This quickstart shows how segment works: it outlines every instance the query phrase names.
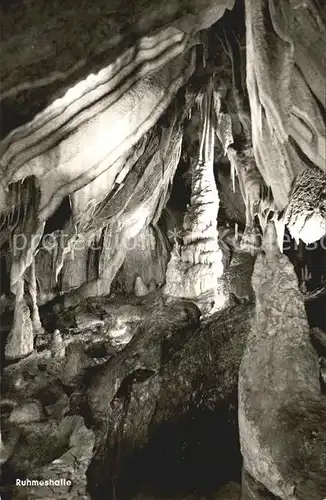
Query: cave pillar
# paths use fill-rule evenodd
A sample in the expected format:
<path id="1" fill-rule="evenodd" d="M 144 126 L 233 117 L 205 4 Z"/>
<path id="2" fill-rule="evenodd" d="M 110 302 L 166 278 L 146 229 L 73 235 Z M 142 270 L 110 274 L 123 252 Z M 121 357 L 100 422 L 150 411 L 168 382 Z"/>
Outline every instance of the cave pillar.
<path id="1" fill-rule="evenodd" d="M 13 325 L 8 337 L 5 349 L 5 357 L 8 359 L 17 359 L 25 356 L 33 352 L 34 340 L 33 324 L 30 315 L 30 311 L 24 297 L 24 279 L 22 275 L 17 281 L 15 287 L 16 297 L 13 322 Z"/>
<path id="2" fill-rule="evenodd" d="M 225 291 L 221 278 L 223 273 L 222 252 L 218 245 L 217 218 L 219 206 L 219 198 L 214 176 L 214 140 L 213 85 L 211 81 L 204 95 L 200 101 L 201 113 L 201 139 L 198 160 L 192 170 L 191 198 L 189 206 L 184 217 L 183 230 L 180 236 L 182 243 L 176 241 L 167 270 L 164 292 L 168 295 L 191 299 L 197 302 L 202 312 L 207 312 L 213 307 L 221 309 L 228 303 L 228 296 Z"/>

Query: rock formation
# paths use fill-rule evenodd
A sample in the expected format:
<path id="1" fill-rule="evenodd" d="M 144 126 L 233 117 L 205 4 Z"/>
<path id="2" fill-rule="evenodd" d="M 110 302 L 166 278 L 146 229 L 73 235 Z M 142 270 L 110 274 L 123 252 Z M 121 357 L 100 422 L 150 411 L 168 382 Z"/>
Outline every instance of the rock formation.
<path id="1" fill-rule="evenodd" d="M 222 252 L 218 245 L 218 235 L 216 224 L 219 206 L 218 194 L 215 182 L 213 166 L 214 160 L 214 90 L 212 81 L 210 81 L 204 96 L 199 96 L 201 111 L 201 127 L 200 148 L 198 154 L 198 159 L 192 168 L 192 176 L 190 205 L 185 214 L 184 219 L 181 245 L 176 241 L 168 267 L 166 277 L 165 293 L 172 296 L 179 296 L 196 300 L 206 295 L 206 300 L 210 301 L 212 305 L 208 310 L 214 306 L 221 309 L 227 304 L 228 298 L 221 279 L 223 273 Z M 202 306 L 205 310 L 207 306 Z"/>
<path id="2" fill-rule="evenodd" d="M 306 498 L 317 499 L 323 497 L 326 487 L 326 482 L 324 473 L 326 462 L 326 404 L 325 397 L 321 392 L 318 359 L 310 340 L 309 329 L 302 297 L 293 267 L 286 256 L 282 255 L 278 247 L 276 230 L 274 224 L 269 223 L 263 242 L 264 251 L 257 257 L 252 279 L 256 297 L 255 316 L 240 368 L 239 379 L 239 423 L 241 447 L 245 470 L 277 497 L 296 500 Z"/>
<path id="3" fill-rule="evenodd" d="M 325 498 L 325 373 L 326 221 L 325 58 L 326 12 L 324 3 L 311 0 L 136 0 L 129 4 L 107 0 L 63 1 L 17 0 L 1 2 L 0 279 L 2 386 L 0 445 L 4 470 L 0 498 L 65 498 L 112 499 L 152 498 L 239 497 L 250 499 L 315 500 Z M 16 479 L 47 477 L 71 479 L 54 492 L 46 486 L 12 489 Z M 205 458 L 213 448 L 215 464 Z M 231 449 L 229 460 L 222 449 Z"/>

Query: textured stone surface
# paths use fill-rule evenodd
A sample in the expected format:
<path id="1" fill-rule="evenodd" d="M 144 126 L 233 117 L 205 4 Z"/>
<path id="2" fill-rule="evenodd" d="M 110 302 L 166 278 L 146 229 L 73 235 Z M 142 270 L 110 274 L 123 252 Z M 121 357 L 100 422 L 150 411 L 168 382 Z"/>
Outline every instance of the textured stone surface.
<path id="1" fill-rule="evenodd" d="M 237 300 L 241 302 L 246 301 L 250 302 L 254 299 L 254 295 L 251 283 L 251 279 L 254 263 L 254 257 L 250 254 L 242 252 L 234 252 L 230 265 L 224 275 L 226 286 L 230 294 Z"/>
<path id="2" fill-rule="evenodd" d="M 53 499 L 65 500 L 68 498 L 88 499 L 89 497 L 86 492 L 86 471 L 89 463 L 92 456 L 94 443 L 94 433 L 84 425 L 83 417 L 68 417 L 71 421 L 72 426 L 72 431 L 67 443 L 68 450 L 54 460 L 50 463 L 41 468 L 34 470 L 30 476 L 31 480 L 38 478 L 49 479 L 60 482 L 58 485 L 29 486 L 25 488 L 14 488 L 14 493 L 19 500 L 23 498 L 44 500 Z"/>
<path id="3" fill-rule="evenodd" d="M 37 422 L 42 419 L 42 408 L 38 402 L 25 402 L 25 403 L 13 409 L 12 413 L 10 414 L 9 421 L 15 424 L 24 424 L 28 423 Z"/>
<path id="4" fill-rule="evenodd" d="M 275 500 L 280 497 L 276 497 L 272 494 L 260 483 L 254 479 L 243 469 L 242 475 L 241 486 L 241 500 Z"/>
<path id="5" fill-rule="evenodd" d="M 37 399 L 41 403 L 43 411 L 43 421 L 19 425 L 19 437 L 12 423 L 4 419 L 3 445 L 6 467 L 14 471 L 22 471 L 28 477 L 75 477 L 76 487 L 80 484 L 79 496 L 85 485 L 85 470 L 70 462 L 71 453 L 80 457 L 71 442 L 74 429 L 80 427 L 89 447 L 83 451 L 86 468 L 87 457 L 91 456 L 89 479 L 94 494 L 105 491 L 112 496 L 111 474 L 116 474 L 117 495 L 130 486 L 136 487 L 147 479 L 164 473 L 156 465 L 151 445 L 143 458 L 139 455 L 154 431 L 160 436 L 161 425 L 170 421 L 172 433 L 166 443 L 172 451 L 175 447 L 177 453 L 183 453 L 183 448 L 173 437 L 178 428 L 187 435 L 187 421 L 196 422 L 196 433 L 203 429 L 200 418 L 202 410 L 211 430 L 216 427 L 216 419 L 222 419 L 229 435 L 236 441 L 235 408 L 239 366 L 249 325 L 250 308 L 239 305 L 220 315 L 216 314 L 199 326 L 200 312 L 194 304 L 182 300 L 167 306 L 162 302 L 146 296 L 142 300 L 133 298 L 130 303 L 119 304 L 102 298 L 94 299 L 93 312 L 106 309 L 113 317 L 121 317 L 138 325 L 135 336 L 123 350 L 102 354 L 99 338 L 91 331 L 77 334 L 79 328 L 69 328 L 69 334 L 62 330 L 63 343 L 66 348 L 64 358 L 43 357 L 42 351 L 5 368 L 4 398 L 12 397 L 11 406 L 19 407 L 21 401 Z M 91 449 L 92 435 L 83 427 L 80 415 L 84 413 L 96 439 L 96 447 Z M 219 467 L 225 468 L 224 448 L 216 446 L 215 455 Z M 209 458 L 204 447 L 198 445 L 199 460 L 209 465 Z M 35 498 L 50 495 L 49 490 L 35 490 Z M 63 487 L 52 494 L 64 498 L 69 494 Z M 155 445 L 160 450 L 165 440 L 164 435 Z M 162 456 L 166 467 L 170 467 L 169 457 Z M 193 461 L 190 447 L 187 451 L 187 460 Z M 197 438 L 190 434 L 189 438 L 196 447 Z M 235 451 L 233 441 L 232 452 L 239 460 L 239 450 Z M 232 420 L 228 424 L 230 404 L 232 408 Z M 85 391 L 91 407 L 85 406 Z M 216 439 L 223 439 L 223 428 Z M 116 454 L 118 442 L 122 454 Z M 147 477 L 148 467 L 154 468 Z M 129 459 L 134 464 L 130 472 Z M 213 479 L 217 475 L 214 464 Z"/>
<path id="6" fill-rule="evenodd" d="M 325 103 L 325 84 L 326 68 L 322 50 L 325 33 L 325 13 L 321 7 L 316 7 L 314 3 L 289 0 L 279 3 L 269 3 L 265 0 L 246 0 L 247 60 L 247 85 L 250 101 L 252 124 L 252 137 L 254 152 L 258 167 L 267 185 L 271 187 L 275 201 L 279 209 L 284 208 L 289 201 L 292 183 L 296 176 L 313 163 L 325 172 L 325 125 L 317 102 Z M 298 154 L 299 148 L 304 152 L 308 160 Z"/>
<path id="7" fill-rule="evenodd" d="M 293 238 L 298 242 L 300 239 L 307 244 L 320 240 L 326 233 L 326 174 L 316 167 L 307 169 L 296 179 L 293 189 L 290 202 L 284 214 L 284 224 L 286 224 Z"/>
<path id="8" fill-rule="evenodd" d="M 256 309 L 252 329 L 248 338 L 246 349 L 241 363 L 239 379 L 239 422 L 241 449 L 244 460 L 244 465 L 249 474 L 275 495 L 283 499 L 293 499 L 297 500 L 305 498 L 317 499 L 323 496 L 326 485 L 323 472 L 326 464 L 326 432 L 325 423 L 326 407 L 324 398 L 321 394 L 318 359 L 310 341 L 308 324 L 305 311 L 303 298 L 299 289 L 293 266 L 285 256 L 279 252 L 274 224 L 269 223 L 264 241 L 264 251 L 257 256 L 252 281 L 256 297 Z"/>
<path id="9" fill-rule="evenodd" d="M 185 305 L 176 303 L 160 311 L 153 312 L 153 317 L 147 321 L 126 348 L 104 368 L 90 388 L 88 398 L 96 421 L 98 448 L 89 472 L 89 479 L 92 485 L 92 495 L 97 499 L 105 491 L 111 499 L 112 485 L 116 485 L 116 496 L 124 496 L 125 491 L 143 482 L 150 483 L 159 477 L 163 483 L 173 483 L 186 455 L 190 465 L 194 459 L 192 452 L 198 446 L 198 468 L 210 468 L 211 454 L 205 455 L 205 444 L 201 445 L 202 417 L 208 428 L 204 440 L 223 440 L 222 431 L 215 435 L 216 420 L 229 406 L 233 407 L 238 381 L 238 370 L 249 325 L 250 309 L 238 306 L 220 315 L 216 313 L 197 329 L 193 323 L 193 306 L 189 310 L 185 300 Z M 230 458 L 226 458 L 224 450 L 216 444 L 213 451 L 215 458 L 211 479 L 220 477 L 216 470 L 237 459 L 230 452 Z M 161 468 L 156 467 L 155 452 L 164 449 L 172 452 L 161 452 Z M 180 480 L 185 488 L 189 488 L 189 472 Z M 123 454 L 116 455 L 114 444 L 118 445 Z M 103 470 L 110 470 L 110 476 L 104 477 Z M 191 315 L 187 321 L 183 314 L 187 311 Z M 194 484 L 200 483 L 200 478 L 195 475 Z M 105 414 L 109 417 L 106 423 L 103 419 Z M 193 444 L 185 448 L 187 440 Z M 173 453 L 181 454 L 174 460 Z M 177 437 L 179 432 L 183 433 L 184 437 Z M 117 426 L 122 434 L 116 434 Z M 126 474 L 130 480 L 125 482 Z"/>

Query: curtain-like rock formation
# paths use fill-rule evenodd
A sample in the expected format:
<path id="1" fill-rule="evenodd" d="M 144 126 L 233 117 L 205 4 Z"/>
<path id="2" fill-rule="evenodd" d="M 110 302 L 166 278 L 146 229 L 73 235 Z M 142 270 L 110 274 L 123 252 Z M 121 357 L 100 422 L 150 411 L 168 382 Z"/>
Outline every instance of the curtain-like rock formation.
<path id="1" fill-rule="evenodd" d="M 153 220 L 158 219 L 166 201 L 168 187 L 173 178 L 181 154 L 182 129 L 183 113 L 187 111 L 178 108 L 177 112 L 172 112 L 170 122 L 166 129 L 162 129 L 158 141 L 152 133 L 142 148 L 143 140 L 131 155 L 130 168 L 129 173 L 127 158 L 123 158 L 126 162 L 118 161 L 120 169 L 124 168 L 126 174 L 116 177 L 122 172 L 115 169 L 115 182 L 109 180 L 108 191 L 103 191 L 102 184 L 96 179 L 93 186 L 89 184 L 80 195 L 76 194 L 72 196 L 72 217 L 59 234 L 58 249 L 56 253 L 59 258 L 55 271 L 56 277 L 62 266 L 64 256 L 75 249 L 78 239 L 78 229 L 81 233 L 83 246 L 75 250 L 77 262 L 86 265 L 88 252 L 87 235 L 95 237 L 98 230 L 103 228 L 103 238 L 96 278 L 84 284 L 80 272 L 77 282 L 73 282 L 78 274 L 72 276 L 69 282 L 71 289 L 83 285 L 80 292 L 83 296 L 109 294 L 111 283 L 123 262 L 128 249 L 128 241 L 134 237 Z M 39 231 L 37 238 L 33 229 L 29 229 L 26 236 L 23 232 L 26 243 L 11 264 L 11 287 L 15 292 L 15 284 L 28 265 L 32 263 L 33 253 L 42 235 Z M 41 217 L 39 207 L 33 205 L 32 208 L 35 212 L 33 222 L 37 224 Z M 53 182 L 46 177 L 44 186 L 54 188 Z M 59 189 L 56 185 L 55 192 L 55 199 L 60 201 Z M 43 229 L 45 223 L 39 223 L 36 230 Z M 180 72 L 180 65 L 174 60 L 175 68 Z M 138 155 L 137 166 L 131 168 Z M 83 279 L 87 281 L 87 270 L 85 270 Z M 149 99 L 150 93 L 140 94 Z M 93 168 L 92 179 L 97 175 Z M 158 83 L 163 84 L 161 74 Z M 66 179 L 63 186 L 68 186 Z M 84 161 L 84 166 L 90 167 Z"/>
<path id="2" fill-rule="evenodd" d="M 38 0 L 30 1 L 1 5 L 2 15 L 2 46 L 3 62 L 1 66 L 2 96 L 4 104 L 6 130 L 10 130 L 25 122 L 56 99 L 61 97 L 79 82 L 86 80 L 89 75 L 97 75 L 99 71 L 112 65 L 117 70 L 121 69 L 125 72 L 113 74 L 121 80 L 136 69 L 134 77 L 138 79 L 140 71 L 147 73 L 181 53 L 188 38 L 197 32 L 210 26 L 223 16 L 225 10 L 233 8 L 234 0 L 222 0 L 218 1 L 206 0 L 200 6 L 193 0 L 186 3 L 182 0 L 170 0 L 164 4 L 158 1 L 136 0 L 131 6 L 114 1 L 97 0 L 96 4 L 88 0 L 77 6 L 74 0 L 65 1 L 59 0 L 54 4 L 45 4 Z M 158 56 L 164 53 L 163 60 Z M 35 96 L 40 98 L 35 103 Z M 10 111 L 15 113 L 10 118 Z"/>
<path id="3" fill-rule="evenodd" d="M 64 197 L 78 190 L 93 180 L 110 167 L 152 127 L 167 107 L 178 90 L 187 80 L 194 68 L 194 60 L 188 54 L 180 59 L 176 58 L 153 76 L 138 80 L 127 93 L 118 82 L 111 83 L 113 94 L 106 82 L 115 79 L 113 70 L 109 71 L 105 78 L 102 72 L 93 80 L 87 81 L 86 88 L 76 92 L 82 95 L 76 103 L 75 93 L 68 91 L 67 96 L 68 101 L 63 97 L 57 108 L 56 102 L 31 122 L 11 134 L 3 141 L 1 153 L 3 169 L 2 180 L 2 188 L 29 175 L 35 175 L 40 179 L 41 197 L 38 216 L 42 222 L 52 215 Z M 118 95 L 113 95 L 116 85 L 118 89 Z M 68 115 L 63 111 L 68 108 Z M 95 109 L 91 109 L 94 102 Z M 119 77 L 124 76 L 118 72 Z"/>
<path id="4" fill-rule="evenodd" d="M 150 140 L 148 146 L 134 167 L 129 173 L 121 187 L 117 186 L 116 191 L 109 195 L 98 208 L 98 212 L 95 216 L 96 223 L 104 225 L 103 234 L 103 241 L 100 253 L 97 278 L 92 281 L 83 284 L 77 292 L 83 297 L 108 294 L 112 282 L 123 262 L 128 251 L 128 245 L 138 234 L 152 222 L 158 221 L 168 195 L 168 188 L 173 178 L 180 158 L 182 138 L 182 122 L 187 108 L 182 108 L 172 112 L 170 120 L 166 129 L 162 128 L 157 142 L 154 135 L 154 144 Z M 67 304 L 71 303 L 67 298 Z"/>
<path id="5" fill-rule="evenodd" d="M 325 105 L 325 81 L 326 71 L 324 54 L 325 24 L 321 8 L 317 8 L 314 2 L 299 2 L 292 0 L 281 2 L 262 0 L 245 0 L 247 44 L 247 85 L 250 102 L 252 123 L 252 139 L 257 165 L 267 185 L 271 187 L 278 209 L 283 209 L 290 199 L 292 184 L 295 178 L 313 163 L 325 172 L 325 125 L 319 105 Z"/>
<path id="6" fill-rule="evenodd" d="M 96 9 L 87 1 L 72 15 L 72 3 L 57 2 L 60 14 L 50 4 L 36 17 L 38 1 L 24 3 L 24 16 L 20 16 L 14 5 L 4 11 L 2 90 L 4 137 L 0 145 L 1 167 L 0 207 L 7 220 L 12 218 L 11 186 L 18 186 L 25 178 L 34 180 L 36 195 L 28 216 L 14 230 L 2 227 L 1 242 L 24 234 L 28 239 L 17 256 L 8 263 L 11 274 L 11 289 L 15 294 L 15 285 L 35 259 L 37 290 L 44 300 L 80 287 L 82 296 L 109 293 L 111 283 L 127 256 L 125 248 L 128 241 L 158 218 L 165 203 L 178 161 L 182 138 L 170 119 L 169 105 L 178 101 L 179 88 L 186 102 L 194 89 L 183 86 L 195 72 L 199 82 L 218 71 L 208 39 L 198 33 L 208 28 L 235 4 L 232 0 L 213 2 L 208 0 L 199 8 L 193 1 L 185 7 L 182 1 L 169 1 L 164 6 L 140 0 L 133 4 L 132 19 L 124 7 L 105 3 L 99 0 Z M 240 96 L 231 45 L 227 39 L 221 50 L 227 50 L 232 72 L 230 93 L 223 79 L 213 97 L 216 116 L 209 127 L 214 128 L 224 152 L 230 160 L 233 184 L 237 172 L 247 211 L 243 247 L 250 251 L 259 245 L 260 232 L 255 215 L 263 229 L 269 212 L 284 209 L 291 199 L 301 222 L 307 207 L 298 200 L 291 186 L 301 172 L 312 170 L 310 164 L 323 171 L 325 159 L 324 118 L 320 105 L 324 102 L 322 83 L 324 67 L 320 46 L 325 27 L 321 11 L 304 3 L 248 1 L 246 7 L 247 87 L 251 110 L 253 158 L 249 133 L 249 113 L 242 109 L 245 96 Z M 72 210 L 60 232 L 63 237 L 51 257 L 34 254 L 48 220 L 66 200 Z M 319 220 L 314 236 L 322 234 L 320 221 L 323 215 L 309 212 L 310 223 L 300 229 L 288 211 L 285 218 L 278 224 L 281 234 L 286 222 L 295 236 L 311 241 L 311 221 Z M 169 274 L 170 294 L 194 296 L 212 289 L 208 282 L 195 291 L 189 274 L 187 283 L 174 286 Z M 161 165 L 165 170 L 151 201 L 140 194 L 145 185 L 157 177 Z M 181 248 L 181 260 L 197 262 L 197 255 L 189 232 L 186 250 Z M 190 232 L 190 219 L 198 217 L 193 199 L 185 219 L 185 231 Z M 47 265 L 52 281 L 43 287 L 44 276 L 36 274 L 40 266 Z M 193 47 L 202 43 L 204 57 L 203 69 Z M 202 279 L 217 283 L 213 275 L 221 276 L 222 266 Z M 169 124 L 163 134 L 158 123 L 163 114 Z M 9 56 L 24 41 L 24 52 L 15 58 Z M 127 206 L 137 185 L 140 197 L 134 194 L 133 211 Z M 33 317 L 37 314 L 34 285 L 32 285 Z M 247 144 L 238 150 L 236 143 L 242 134 Z M 89 241 L 76 253 L 76 247 L 86 236 Z M 219 254 L 215 235 L 211 254 Z M 226 300 L 221 286 L 219 308 Z M 90 36 L 90 27 L 96 19 L 97 27 Z M 179 259 L 174 251 L 170 267 Z M 98 242 L 105 247 L 93 252 Z M 77 22 L 86 16 L 86 26 Z M 189 288 L 184 293 L 171 288 Z M 304 71 L 304 64 L 309 64 L 310 72 Z M 307 45 L 305 35 L 313 41 Z M 277 56 L 272 54 L 274 42 Z M 176 127 L 182 127 L 181 117 Z"/>

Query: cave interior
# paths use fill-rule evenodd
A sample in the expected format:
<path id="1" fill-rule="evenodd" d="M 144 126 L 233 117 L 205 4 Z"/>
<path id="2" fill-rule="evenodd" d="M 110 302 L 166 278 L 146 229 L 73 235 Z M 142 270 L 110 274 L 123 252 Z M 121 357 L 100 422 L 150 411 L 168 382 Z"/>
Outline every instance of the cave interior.
<path id="1" fill-rule="evenodd" d="M 7 500 L 322 500 L 326 498 L 326 66 L 326 3 L 322 0 L 136 0 L 122 4 L 113 0 L 54 0 L 1 0 L 0 278 L 1 386 L 0 497 Z"/>

